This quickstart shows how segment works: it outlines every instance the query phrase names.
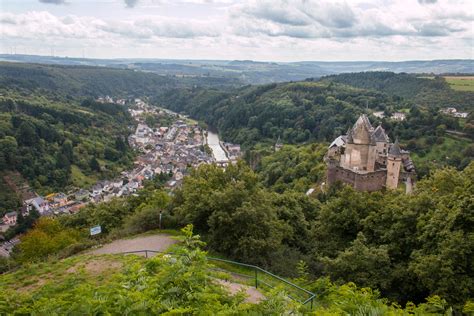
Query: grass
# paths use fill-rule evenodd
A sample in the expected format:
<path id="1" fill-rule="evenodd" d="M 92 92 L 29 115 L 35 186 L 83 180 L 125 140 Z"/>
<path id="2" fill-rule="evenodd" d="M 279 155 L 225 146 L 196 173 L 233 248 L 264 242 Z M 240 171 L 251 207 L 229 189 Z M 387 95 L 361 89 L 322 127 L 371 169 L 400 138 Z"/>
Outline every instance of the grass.
<path id="1" fill-rule="evenodd" d="M 27 265 L 17 271 L 0 275 L 0 291 L 9 291 L 20 294 L 38 294 L 46 297 L 50 295 L 60 294 L 64 289 L 65 284 L 71 287 L 87 284 L 94 285 L 107 283 L 110 280 L 117 274 L 123 272 L 124 268 L 128 265 L 139 262 L 143 262 L 145 259 L 138 256 L 106 255 L 94 256 L 83 255 L 79 256 L 74 256 L 63 260 L 53 261 L 49 261 Z"/>
<path id="2" fill-rule="evenodd" d="M 412 153 L 411 156 L 415 163 L 415 165 L 428 164 L 432 165 L 437 166 L 451 157 L 453 153 L 462 153 L 463 151 L 470 143 L 468 139 L 456 137 L 451 135 L 446 135 L 442 144 L 435 144 L 431 145 L 430 150 L 423 156 L 417 155 L 416 153 Z"/>
<path id="3" fill-rule="evenodd" d="M 88 176 L 83 173 L 78 166 L 72 164 L 71 169 L 71 174 L 73 185 L 77 187 L 84 188 L 89 187 L 95 184 L 98 180 L 96 177 L 92 176 Z"/>
<path id="4" fill-rule="evenodd" d="M 474 92 L 474 76 L 445 76 L 444 78 L 453 90 L 459 91 L 470 92 Z"/>

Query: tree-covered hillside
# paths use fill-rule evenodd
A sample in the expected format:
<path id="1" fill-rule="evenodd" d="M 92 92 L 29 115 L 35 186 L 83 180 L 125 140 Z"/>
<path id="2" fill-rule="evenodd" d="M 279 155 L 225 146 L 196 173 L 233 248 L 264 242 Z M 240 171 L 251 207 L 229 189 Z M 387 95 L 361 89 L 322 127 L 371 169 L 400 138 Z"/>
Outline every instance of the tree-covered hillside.
<path id="1" fill-rule="evenodd" d="M 474 176 L 474 162 L 460 172 L 450 168 L 434 172 L 428 178 L 419 182 L 413 195 L 405 195 L 402 191 L 368 193 L 355 191 L 349 187 L 333 188 L 324 193 L 317 187 L 313 197 L 307 197 L 297 185 L 313 175 L 287 173 L 294 181 L 277 180 L 278 185 L 269 183 L 268 177 L 274 169 L 285 170 L 290 164 L 284 159 L 273 161 L 270 171 L 266 161 L 261 172 L 255 173 L 245 164 L 230 167 L 225 171 L 213 166 L 202 166 L 185 179 L 182 189 L 178 191 L 171 205 L 170 212 L 182 223 L 193 223 L 197 231 L 205 236 L 210 248 L 231 258 L 264 266 L 282 275 L 295 275 L 299 260 L 307 262 L 310 274 L 317 277 L 328 276 L 335 281 L 350 282 L 380 290 L 383 295 L 399 303 L 410 301 L 419 302 L 431 295 L 439 295 L 460 309 L 471 297 L 474 290 L 474 245 L 472 203 Z M 286 189 L 282 186 L 285 182 L 289 185 Z M 301 157 L 305 151 L 296 154 Z"/>
<path id="2" fill-rule="evenodd" d="M 473 110 L 473 103 L 474 93 L 465 91 L 456 91 L 451 88 L 444 78 L 439 76 L 433 77 L 402 73 L 398 74 L 391 72 L 364 72 L 360 73 L 352 73 L 342 74 L 324 77 L 320 80 L 327 80 L 365 89 L 375 90 L 386 93 L 390 95 L 404 98 L 415 104 L 431 108 L 448 107 L 454 106 L 462 110 Z"/>
<path id="3" fill-rule="evenodd" d="M 0 172 L 17 170 L 29 181 L 33 188 L 42 193 L 47 193 L 53 191 L 64 191 L 71 186 L 81 187 L 90 185 L 102 177 L 111 177 L 117 175 L 125 167 L 131 164 L 133 155 L 127 144 L 128 128 L 132 121 L 125 107 L 115 104 L 101 104 L 87 99 L 82 103 L 74 99 L 68 101 L 62 100 L 61 96 L 56 99 L 48 98 L 43 95 L 33 94 L 24 97 L 11 89 L 0 89 L 3 95 L 0 99 Z"/>
<path id="4" fill-rule="evenodd" d="M 224 139 L 241 144 L 247 149 L 252 148 L 259 143 L 274 144 L 280 136 L 283 143 L 295 144 L 309 142 L 329 142 L 345 132 L 356 120 L 357 116 L 363 113 L 369 114 L 373 125 L 382 124 L 392 140 L 399 138 L 403 146 L 415 154 L 420 176 L 426 175 L 430 169 L 446 165 L 451 165 L 461 168 L 465 167 L 473 157 L 474 124 L 472 115 L 466 119 L 458 119 L 439 113 L 440 103 L 417 103 L 419 98 L 428 97 L 432 91 L 454 102 L 459 99 L 462 105 L 460 109 L 469 107 L 470 99 L 464 93 L 453 91 L 441 80 L 420 79 L 411 75 L 387 73 L 381 73 L 364 73 L 331 77 L 318 81 L 312 81 L 251 86 L 224 92 L 217 89 L 195 88 L 172 89 L 159 95 L 154 101 L 163 106 L 179 112 L 185 112 L 196 118 L 204 121 L 218 130 Z M 390 115 L 395 112 L 402 112 L 406 114 L 406 120 L 398 121 L 390 119 Z M 386 117 L 381 119 L 371 114 L 382 111 Z M 362 87 L 356 88 L 345 84 L 354 84 Z M 345 85 L 335 81 L 344 81 Z M 458 103 L 445 103 L 451 105 Z"/>
<path id="5" fill-rule="evenodd" d="M 224 87 L 236 84 L 236 80 L 209 77 L 201 78 L 179 78 L 172 76 L 162 76 L 146 72 L 113 68 L 82 66 L 68 66 L 12 63 L 0 62 L 0 87 L 9 88 L 19 92 L 38 91 L 41 95 L 58 94 L 68 97 L 95 97 L 108 95 L 116 97 L 138 96 L 136 97 L 153 95 L 160 91 L 181 86 L 217 86 Z"/>
<path id="6" fill-rule="evenodd" d="M 161 104 L 174 110 L 187 112 L 192 116 L 205 121 L 212 126 L 218 129 L 226 139 L 249 146 L 265 140 L 275 141 L 280 136 L 285 143 L 299 143 L 312 140 L 323 141 L 328 141 L 346 130 L 354 122 L 357 115 L 363 111 L 367 100 L 371 108 L 381 108 L 395 105 L 395 101 L 387 95 L 374 91 L 368 91 L 352 87 L 324 82 L 298 82 L 294 83 L 273 84 L 258 86 L 249 86 L 230 92 L 224 92 L 208 89 L 176 89 L 167 92 L 156 100 Z"/>

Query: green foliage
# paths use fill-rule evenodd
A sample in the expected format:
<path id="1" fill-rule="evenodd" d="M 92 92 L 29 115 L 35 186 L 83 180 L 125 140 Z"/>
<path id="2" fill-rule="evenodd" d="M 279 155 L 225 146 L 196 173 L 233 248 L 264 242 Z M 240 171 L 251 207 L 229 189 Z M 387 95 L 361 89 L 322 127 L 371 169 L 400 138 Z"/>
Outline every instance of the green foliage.
<path id="1" fill-rule="evenodd" d="M 185 111 L 195 118 L 206 121 L 209 125 L 217 128 L 224 138 L 248 147 L 263 140 L 274 141 L 280 136 L 285 143 L 299 143 L 314 139 L 319 140 L 329 140 L 346 131 L 348 126 L 352 124 L 365 105 L 365 100 L 369 99 L 375 104 L 379 103 L 388 104 L 393 102 L 390 98 L 380 93 L 364 91 L 345 86 L 330 86 L 326 83 L 314 82 L 302 82 L 298 83 L 274 84 L 259 86 L 249 86 L 238 89 L 235 93 L 223 92 L 210 89 L 189 89 L 171 90 L 156 97 L 159 103 L 176 111 Z"/>
<path id="2" fill-rule="evenodd" d="M 80 106 L 78 101 L 72 100 L 65 101 L 56 99 L 52 97 L 48 99 L 33 92 L 24 97 L 14 90 L 6 90 L 6 96 L 0 99 L 0 171 L 7 170 L 18 170 L 24 177 L 28 179 L 33 187 L 41 193 L 47 193 L 53 191 L 62 191 L 74 184 L 91 182 L 82 180 L 88 177 L 109 177 L 114 176 L 126 166 L 130 165 L 133 154 L 123 141 L 121 143 L 113 140 L 125 138 L 129 132 L 126 125 L 130 123 L 131 119 L 126 109 L 114 105 L 114 111 L 105 112 L 95 108 Z M 105 161 L 102 169 L 98 162 L 99 157 Z M 121 151 L 115 149 L 118 145 Z"/>
<path id="3" fill-rule="evenodd" d="M 237 260 L 259 264 L 280 274 L 294 276 L 301 259 L 307 263 L 309 273 L 314 276 L 327 275 L 339 282 L 356 282 L 359 286 L 370 287 L 380 290 L 383 295 L 402 303 L 412 301 L 419 303 L 429 295 L 439 295 L 460 311 L 474 289 L 472 269 L 474 243 L 472 206 L 474 166 L 473 162 L 462 171 L 448 168 L 433 172 L 430 177 L 417 183 L 417 190 L 410 196 L 398 191 L 368 193 L 355 191 L 349 187 L 318 194 L 319 200 L 308 198 L 301 192 L 287 190 L 280 194 L 271 192 L 272 187 L 264 188 L 266 178 L 253 172 L 241 163 L 224 170 L 211 166 L 202 166 L 185 179 L 182 189 L 178 191 L 172 203 L 175 215 L 182 223 L 193 223 L 204 236 L 212 249 Z"/>
<path id="4" fill-rule="evenodd" d="M 283 223 L 277 219 L 277 214 L 271 207 L 270 195 L 257 186 L 256 175 L 242 163 L 228 167 L 225 171 L 213 165 L 206 165 L 192 171 L 192 175 L 184 180 L 183 188 L 176 194 L 174 205 L 176 215 L 185 223 L 193 223 L 198 230 L 208 232 L 208 241 L 213 248 L 228 255 L 248 262 L 263 263 L 268 259 L 270 254 L 276 250 L 282 238 L 282 233 L 287 229 Z"/>
<path id="5" fill-rule="evenodd" d="M 106 234 L 119 227 L 123 224 L 123 220 L 128 216 L 133 213 L 135 207 L 130 200 L 122 198 L 116 198 L 107 203 L 91 204 L 86 207 L 80 209 L 78 213 L 68 216 L 62 216 L 60 219 L 65 226 L 83 229 L 89 229 L 89 228 L 97 225 L 101 225 L 103 233 Z"/>
<path id="6" fill-rule="evenodd" d="M 449 85 L 443 77 L 437 77 L 430 79 L 417 77 L 416 75 L 403 73 L 399 74 L 391 72 L 365 72 L 361 73 L 352 73 L 342 74 L 324 77 L 323 80 L 328 80 L 335 82 L 346 84 L 356 87 L 366 89 L 373 89 L 379 91 L 398 97 L 409 99 L 418 104 L 431 107 L 445 107 L 451 105 L 455 105 L 463 109 L 468 109 L 473 96 L 473 92 L 461 92 L 452 90 Z"/>
<path id="7" fill-rule="evenodd" d="M 286 145 L 280 150 L 270 155 L 266 155 L 262 157 L 259 164 L 256 169 L 262 179 L 265 186 L 270 187 L 277 192 L 281 193 L 289 189 L 295 190 L 301 192 L 306 192 L 313 184 L 324 181 L 325 173 L 325 164 L 322 159 L 327 150 L 327 146 L 323 144 L 311 144 L 313 145 L 299 146 Z"/>
<path id="8" fill-rule="evenodd" d="M 67 247 L 80 242 L 82 238 L 79 231 L 62 226 L 57 220 L 43 217 L 36 222 L 32 230 L 29 231 L 24 235 L 20 237 L 18 260 L 21 262 L 29 262 L 43 260 L 52 255 L 58 254 L 59 252 Z"/>
<path id="9" fill-rule="evenodd" d="M 33 265 L 28 269 L 24 268 L 9 275 L 0 275 L 0 314 L 20 313 L 29 314 L 135 314 L 143 315 L 154 314 L 167 315 L 190 314 L 279 314 L 291 311 L 300 306 L 291 302 L 284 296 L 277 293 L 268 300 L 256 305 L 245 303 L 243 294 L 231 295 L 214 279 L 209 271 L 211 267 L 206 258 L 206 253 L 198 247 L 202 244 L 198 237 L 192 235 L 192 227 L 187 227 L 184 231 L 184 241 L 178 256 L 158 255 L 146 261 L 139 256 L 102 256 L 96 257 L 82 256 L 55 263 L 48 268 L 43 265 Z M 24 291 L 29 285 L 19 285 L 17 280 L 25 280 L 26 276 L 27 280 L 40 279 L 43 285 L 32 285 L 28 291 Z"/>
<path id="10" fill-rule="evenodd" d="M 162 191 L 155 191 L 148 200 L 143 201 L 134 211 L 135 212 L 124 219 L 123 227 L 121 228 L 122 234 L 135 234 L 151 230 L 160 228 L 160 215 L 161 213 L 163 228 L 168 222 L 168 215 L 166 211 L 170 199 L 166 192 Z"/>
<path id="11" fill-rule="evenodd" d="M 426 302 L 417 306 L 412 303 L 408 303 L 404 309 L 396 304 L 389 304 L 388 299 L 381 298 L 379 293 L 368 288 L 359 288 L 353 283 L 349 283 L 339 286 L 332 283 L 327 278 L 322 278 L 306 286 L 318 295 L 316 295 L 314 315 L 412 315 L 452 315 L 452 310 L 445 301 L 436 296 L 429 297 Z"/>
<path id="12" fill-rule="evenodd" d="M 15 210 L 21 205 L 19 197 L 16 194 L 5 182 L 3 178 L 3 175 L 4 174 L 0 173 L 0 217 L 3 217 L 3 215 L 13 210 Z"/>

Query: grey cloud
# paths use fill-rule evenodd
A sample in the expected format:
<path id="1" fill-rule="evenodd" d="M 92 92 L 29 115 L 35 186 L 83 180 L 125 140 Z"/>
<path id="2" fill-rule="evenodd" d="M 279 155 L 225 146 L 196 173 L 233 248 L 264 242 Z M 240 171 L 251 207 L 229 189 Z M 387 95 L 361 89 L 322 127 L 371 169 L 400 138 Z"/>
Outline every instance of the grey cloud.
<path id="1" fill-rule="evenodd" d="M 155 36 L 157 37 L 172 38 L 184 38 L 182 39 L 201 37 L 214 37 L 220 34 L 210 26 L 190 22 L 170 21 L 163 20 L 159 21 L 145 19 L 132 22 L 112 22 L 97 27 L 101 30 L 105 32 L 130 38 L 143 39 L 149 39 Z"/>
<path id="2" fill-rule="evenodd" d="M 64 4 L 67 2 L 64 0 L 39 0 L 39 2 L 44 3 L 50 4 L 54 4 L 58 5 L 60 4 Z"/>
<path id="3" fill-rule="evenodd" d="M 321 24 L 328 27 L 339 28 L 348 28 L 353 26 L 357 21 L 356 16 L 352 9 L 345 3 L 343 4 L 332 3 L 328 3 L 324 5 L 315 6 L 313 14 L 310 10 L 308 14 Z"/>
<path id="4" fill-rule="evenodd" d="M 374 6 L 366 10 L 355 7 L 351 7 L 345 2 L 340 3 L 320 1 L 302 0 L 289 1 L 285 0 L 275 0 L 271 2 L 260 1 L 238 7 L 231 15 L 231 22 L 235 32 L 242 36 L 252 36 L 258 34 L 274 37 L 278 36 L 309 39 L 326 38 L 340 39 L 349 38 L 380 38 L 394 36 L 438 37 L 449 36 L 457 32 L 461 32 L 467 29 L 460 21 L 453 21 L 448 19 L 461 14 L 453 11 L 442 13 L 451 16 L 436 20 L 436 11 L 433 17 L 433 21 L 427 22 L 426 18 L 410 18 L 394 23 L 394 19 L 387 19 L 386 13 Z M 427 3 L 433 3 L 437 0 L 418 0 Z M 470 14 L 464 14 L 460 20 L 469 18 Z"/>
<path id="5" fill-rule="evenodd" d="M 461 27 L 457 27 L 441 22 L 432 22 L 430 23 L 423 23 L 416 26 L 418 34 L 417 35 L 428 37 L 448 36 L 449 35 L 456 32 L 460 32 L 465 30 L 465 29 Z"/>
<path id="6" fill-rule="evenodd" d="M 280 24 L 284 24 L 294 26 L 299 26 L 308 25 L 312 22 L 307 15 L 300 11 L 295 7 L 288 7 L 286 8 L 280 5 L 274 3 L 266 2 L 262 2 L 257 5 L 249 7 L 245 7 L 242 9 L 242 13 L 257 18 L 274 22 Z"/>
<path id="7" fill-rule="evenodd" d="M 0 24 L 4 24 L 17 25 L 18 23 L 14 16 L 6 15 L 0 17 Z"/>
<path id="8" fill-rule="evenodd" d="M 437 2 L 437 0 L 419 0 L 417 1 L 421 4 L 433 4 Z"/>
<path id="9" fill-rule="evenodd" d="M 124 0 L 125 3 L 128 8 L 132 8 L 136 6 L 136 4 L 140 1 L 138 0 Z"/>

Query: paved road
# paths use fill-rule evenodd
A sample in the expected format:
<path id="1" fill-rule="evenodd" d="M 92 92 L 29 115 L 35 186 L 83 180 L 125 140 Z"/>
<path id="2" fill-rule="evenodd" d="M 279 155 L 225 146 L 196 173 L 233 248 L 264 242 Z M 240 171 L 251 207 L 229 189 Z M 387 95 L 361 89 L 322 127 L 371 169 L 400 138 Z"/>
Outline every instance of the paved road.
<path id="1" fill-rule="evenodd" d="M 150 236 L 146 236 L 138 237 L 131 239 L 122 239 L 114 241 L 101 247 L 88 252 L 90 254 L 114 254 L 121 253 L 129 251 L 146 250 L 165 251 L 168 247 L 178 242 L 167 235 L 152 235 Z"/>

